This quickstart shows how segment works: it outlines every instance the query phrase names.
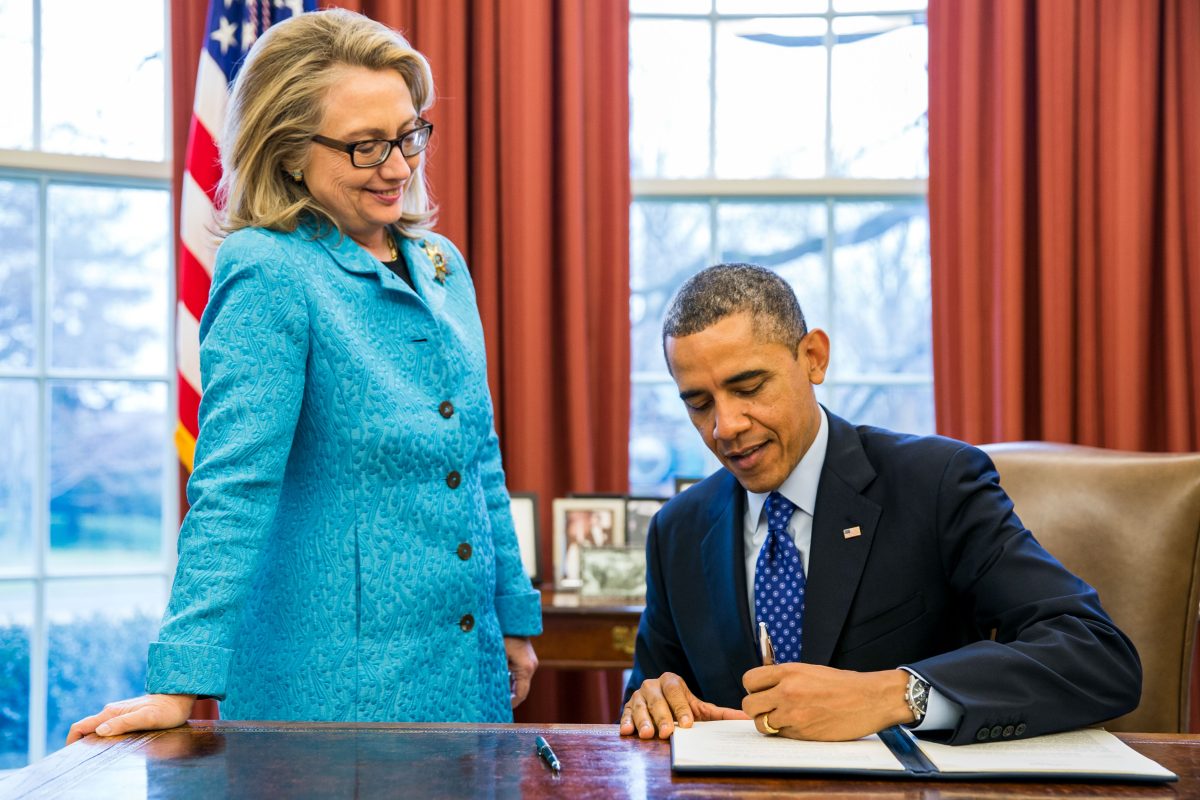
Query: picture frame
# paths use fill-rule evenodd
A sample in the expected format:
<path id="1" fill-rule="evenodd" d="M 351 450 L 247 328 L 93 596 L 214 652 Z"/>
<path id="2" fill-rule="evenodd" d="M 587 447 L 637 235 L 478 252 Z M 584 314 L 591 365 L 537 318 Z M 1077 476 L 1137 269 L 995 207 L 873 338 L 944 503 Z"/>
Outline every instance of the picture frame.
<path id="1" fill-rule="evenodd" d="M 643 598 L 646 592 L 646 561 L 644 549 L 632 547 L 592 547 L 581 550 L 581 581 L 580 594 L 584 597 L 626 598 Z"/>
<path id="2" fill-rule="evenodd" d="M 686 477 L 676 476 L 674 479 L 674 491 L 676 495 L 681 493 L 693 485 L 700 482 L 704 478 L 694 477 Z"/>
<path id="3" fill-rule="evenodd" d="M 623 547 L 625 543 L 625 501 L 622 497 L 577 495 L 569 498 L 554 498 L 552 507 L 554 527 L 552 544 L 553 548 L 554 585 L 556 589 L 573 590 L 581 587 L 581 551 L 593 547 Z"/>
<path id="4" fill-rule="evenodd" d="M 510 505 L 522 562 L 526 574 L 534 586 L 540 585 L 543 580 L 538 495 L 532 492 L 510 492 Z"/>
<path id="5" fill-rule="evenodd" d="M 667 498 L 643 496 L 631 496 L 626 499 L 626 533 L 625 546 L 644 549 L 651 520 L 656 513 L 667 502 Z"/>

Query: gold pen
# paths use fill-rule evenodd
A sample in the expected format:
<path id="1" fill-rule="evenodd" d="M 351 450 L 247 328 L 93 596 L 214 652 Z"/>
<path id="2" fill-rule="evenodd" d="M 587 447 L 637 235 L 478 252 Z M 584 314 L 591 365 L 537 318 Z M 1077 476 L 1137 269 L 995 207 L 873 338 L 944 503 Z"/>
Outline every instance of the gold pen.
<path id="1" fill-rule="evenodd" d="M 773 646 L 765 623 L 759 620 L 759 644 L 764 666 L 775 665 L 775 660 Z"/>

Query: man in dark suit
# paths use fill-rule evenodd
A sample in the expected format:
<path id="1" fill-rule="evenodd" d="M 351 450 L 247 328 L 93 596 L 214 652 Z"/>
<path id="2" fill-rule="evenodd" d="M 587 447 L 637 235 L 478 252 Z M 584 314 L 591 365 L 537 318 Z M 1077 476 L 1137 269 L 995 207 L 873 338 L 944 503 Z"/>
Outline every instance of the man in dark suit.
<path id="1" fill-rule="evenodd" d="M 829 339 L 821 329 L 807 330 L 795 294 L 775 273 L 749 265 L 722 265 L 700 272 L 681 287 L 666 314 L 663 337 L 667 361 L 694 426 L 725 468 L 668 502 L 651 523 L 647 547 L 648 586 L 620 733 L 663 737 L 695 720 L 752 717 L 761 733 L 820 740 L 851 740 L 902 722 L 955 744 L 1032 736 L 1096 723 L 1129 712 L 1140 701 L 1141 665 L 1133 646 L 1102 610 L 1095 591 L 1047 554 L 1018 519 L 989 458 L 975 447 L 945 438 L 911 436 L 846 422 L 817 404 L 813 386 L 822 382 L 829 362 Z M 759 645 L 761 622 L 784 663 L 764 667 Z"/>

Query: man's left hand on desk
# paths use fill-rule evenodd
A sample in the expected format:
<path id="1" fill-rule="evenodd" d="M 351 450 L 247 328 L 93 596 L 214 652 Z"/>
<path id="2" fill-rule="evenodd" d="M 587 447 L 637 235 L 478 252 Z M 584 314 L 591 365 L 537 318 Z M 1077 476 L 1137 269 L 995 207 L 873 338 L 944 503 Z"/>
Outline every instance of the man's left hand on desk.
<path id="1" fill-rule="evenodd" d="M 745 715 L 739 710 L 718 706 L 701 700 L 693 694 L 681 677 L 673 673 L 666 672 L 656 679 L 647 679 L 632 695 L 622 711 L 619 732 L 621 736 L 636 735 L 643 739 L 654 738 L 655 734 L 664 739 L 669 738 L 677 725 L 681 727 L 690 727 L 694 721 L 705 721 L 727 719 L 746 719 Z"/>
<path id="2" fill-rule="evenodd" d="M 899 670 L 859 672 L 803 663 L 789 663 L 750 669 L 743 677 L 743 684 L 749 693 L 742 703 L 742 709 L 764 733 L 762 715 L 784 737 L 821 741 L 845 741 L 860 738 L 899 723 L 911 722 L 913 718 L 904 698 L 909 673 Z"/>

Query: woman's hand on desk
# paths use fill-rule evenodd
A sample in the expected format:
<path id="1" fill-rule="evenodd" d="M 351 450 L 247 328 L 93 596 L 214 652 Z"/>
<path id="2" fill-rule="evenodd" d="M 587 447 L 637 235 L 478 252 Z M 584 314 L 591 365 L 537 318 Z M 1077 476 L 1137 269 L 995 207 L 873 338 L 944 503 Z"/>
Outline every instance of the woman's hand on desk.
<path id="1" fill-rule="evenodd" d="M 93 732 L 103 736 L 114 736 L 132 731 L 165 729 L 180 726 L 188 720 L 196 699 L 195 695 L 150 694 L 139 697 L 110 703 L 98 714 L 79 720 L 71 726 L 66 741 L 68 745 Z"/>
<path id="2" fill-rule="evenodd" d="M 538 660 L 529 639 L 522 637 L 504 637 L 510 680 L 510 688 L 512 709 L 516 707 L 525 700 L 529 692 L 531 680 L 538 665 Z"/>
<path id="3" fill-rule="evenodd" d="M 638 690 L 632 694 L 622 713 L 619 729 L 621 736 L 637 734 L 642 739 L 652 739 L 656 734 L 663 739 L 669 738 L 676 726 L 688 728 L 695 721 L 704 721 L 728 719 L 748 719 L 744 711 L 718 706 L 701 700 L 694 695 L 681 677 L 673 673 L 666 672 L 656 679 L 646 679 Z"/>

